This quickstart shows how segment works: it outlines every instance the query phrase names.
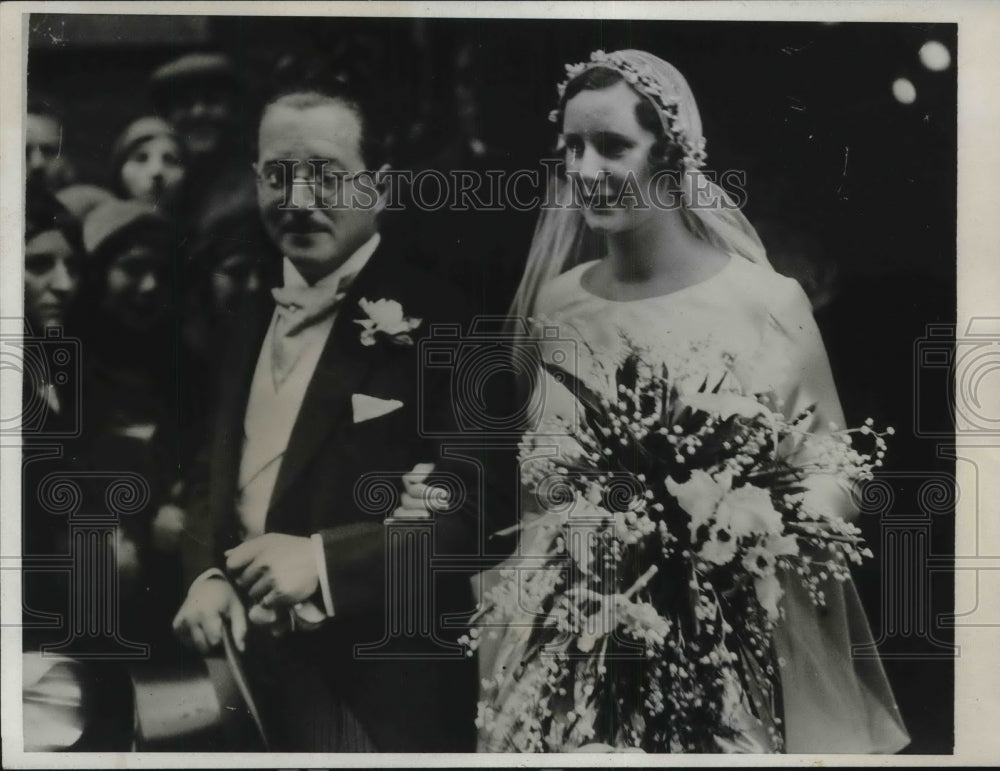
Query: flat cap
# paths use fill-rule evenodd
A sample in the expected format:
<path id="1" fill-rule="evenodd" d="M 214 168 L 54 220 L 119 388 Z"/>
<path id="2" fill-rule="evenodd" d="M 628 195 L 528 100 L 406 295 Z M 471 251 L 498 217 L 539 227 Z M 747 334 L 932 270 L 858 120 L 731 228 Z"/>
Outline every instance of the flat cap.
<path id="1" fill-rule="evenodd" d="M 150 78 L 150 85 L 155 93 L 168 84 L 175 84 L 182 81 L 203 80 L 227 81 L 235 86 L 239 81 L 236 70 L 231 60 L 226 55 L 215 53 L 190 53 L 166 63 L 153 72 Z"/>

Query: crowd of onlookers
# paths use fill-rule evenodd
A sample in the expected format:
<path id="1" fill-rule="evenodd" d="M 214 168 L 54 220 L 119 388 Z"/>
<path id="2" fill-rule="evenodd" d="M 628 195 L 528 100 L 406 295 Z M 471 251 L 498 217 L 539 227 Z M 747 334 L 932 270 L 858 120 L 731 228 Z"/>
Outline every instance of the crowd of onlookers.
<path id="1" fill-rule="evenodd" d="M 160 114 L 139 116 L 127 125 L 111 146 L 106 184 L 68 184 L 72 167 L 62 151 L 63 132 L 74 130 L 43 95 L 31 94 L 26 115 L 25 351 L 35 339 L 42 358 L 52 333 L 80 341 L 70 377 L 53 377 L 55 366 L 24 367 L 24 414 L 38 417 L 25 442 L 58 439 L 61 458 L 23 464 L 24 556 L 49 559 L 70 553 L 68 518 L 53 516 L 38 485 L 56 469 L 84 491 L 80 511 L 106 512 L 107 475 L 139 475 L 149 489 L 148 505 L 120 521 L 113 551 L 119 585 L 120 614 L 114 624 L 125 638 L 166 643 L 170 619 L 181 598 L 177 546 L 191 496 L 227 334 L 247 296 L 264 291 L 277 264 L 260 233 L 251 154 L 237 121 L 238 73 L 226 57 L 216 54 L 189 54 L 159 67 L 149 78 L 150 95 Z M 68 575 L 26 572 L 25 604 L 27 614 L 62 613 L 65 623 L 53 629 L 26 624 L 25 645 L 73 639 L 73 646 L 95 644 L 70 629 L 67 601 L 73 592 Z"/>

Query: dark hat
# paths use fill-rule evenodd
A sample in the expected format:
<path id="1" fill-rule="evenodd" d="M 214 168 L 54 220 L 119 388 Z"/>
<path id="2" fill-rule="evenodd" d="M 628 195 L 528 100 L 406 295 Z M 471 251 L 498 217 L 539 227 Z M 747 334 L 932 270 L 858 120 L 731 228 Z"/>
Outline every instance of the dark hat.
<path id="1" fill-rule="evenodd" d="M 93 255 L 105 248 L 125 233 L 138 231 L 149 232 L 159 237 L 169 236 L 171 229 L 170 222 L 152 206 L 136 201 L 128 201 L 112 200 L 97 207 L 88 215 L 83 224 L 83 242 L 88 254 Z"/>
<path id="2" fill-rule="evenodd" d="M 149 82 L 153 99 L 159 103 L 168 98 L 171 89 L 186 83 L 199 83 L 208 82 L 225 84 L 238 89 L 240 81 L 236 70 L 231 60 L 223 54 L 211 53 L 191 53 L 180 57 L 163 65 L 153 72 Z"/>

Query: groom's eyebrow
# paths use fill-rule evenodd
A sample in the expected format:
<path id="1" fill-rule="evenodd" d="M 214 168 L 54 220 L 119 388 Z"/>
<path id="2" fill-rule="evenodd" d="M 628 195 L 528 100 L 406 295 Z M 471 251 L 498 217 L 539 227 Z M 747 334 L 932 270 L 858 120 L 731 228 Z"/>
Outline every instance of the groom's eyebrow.
<path id="1" fill-rule="evenodd" d="M 339 168 L 346 168 L 345 164 L 338 158 L 334 157 L 313 157 L 315 158 L 306 159 L 305 162 L 316 165 L 320 168 L 331 166 Z"/>
<path id="2" fill-rule="evenodd" d="M 269 167 L 282 166 L 287 164 L 292 165 L 293 170 L 297 169 L 299 166 L 314 167 L 316 171 L 322 171 L 329 168 L 337 170 L 346 170 L 347 166 L 339 159 L 335 157 L 315 157 L 305 158 L 278 157 L 271 159 L 266 159 L 262 165 Z"/>

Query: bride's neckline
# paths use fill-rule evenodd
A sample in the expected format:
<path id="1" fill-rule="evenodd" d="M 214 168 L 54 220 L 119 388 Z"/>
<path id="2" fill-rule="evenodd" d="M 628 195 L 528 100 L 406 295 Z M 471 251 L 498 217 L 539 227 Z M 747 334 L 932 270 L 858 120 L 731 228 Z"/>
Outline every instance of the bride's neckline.
<path id="1" fill-rule="evenodd" d="M 605 302 L 619 304 L 637 303 L 677 296 L 705 286 L 716 280 L 730 269 L 738 259 L 729 253 L 727 260 L 717 271 L 695 283 L 666 292 L 647 296 L 628 299 L 619 299 L 607 297 L 596 292 L 587 286 L 585 282 L 588 275 L 600 264 L 601 260 L 595 260 L 582 264 L 577 279 L 577 283 L 580 289 L 588 295 Z"/>

